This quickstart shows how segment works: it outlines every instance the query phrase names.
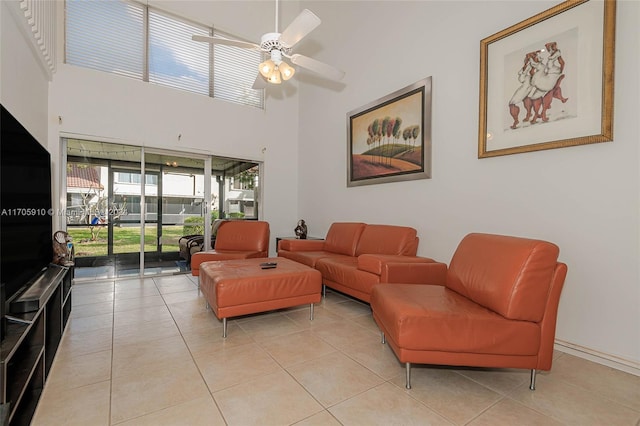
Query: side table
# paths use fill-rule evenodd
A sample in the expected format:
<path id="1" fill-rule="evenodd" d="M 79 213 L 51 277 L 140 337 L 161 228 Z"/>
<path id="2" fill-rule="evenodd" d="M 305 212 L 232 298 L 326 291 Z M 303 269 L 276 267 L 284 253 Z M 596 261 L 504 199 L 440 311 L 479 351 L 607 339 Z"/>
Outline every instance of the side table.
<path id="1" fill-rule="evenodd" d="M 287 239 L 294 239 L 292 240 L 298 239 L 297 237 L 293 236 L 288 236 L 284 237 L 276 237 L 276 254 L 278 251 L 278 244 L 280 240 Z M 317 237 L 307 236 L 306 240 L 323 240 L 324 238 Z"/>

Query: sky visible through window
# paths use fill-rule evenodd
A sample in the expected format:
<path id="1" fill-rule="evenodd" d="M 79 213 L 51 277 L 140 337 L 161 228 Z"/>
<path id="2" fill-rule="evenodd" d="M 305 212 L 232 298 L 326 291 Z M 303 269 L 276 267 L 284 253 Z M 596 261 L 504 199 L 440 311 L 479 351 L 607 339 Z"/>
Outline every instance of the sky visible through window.
<path id="1" fill-rule="evenodd" d="M 209 91 L 209 45 L 205 43 L 197 43 L 192 40 L 192 35 L 209 35 L 209 29 L 182 22 L 152 10 L 149 17 L 149 81 L 208 95 Z"/>

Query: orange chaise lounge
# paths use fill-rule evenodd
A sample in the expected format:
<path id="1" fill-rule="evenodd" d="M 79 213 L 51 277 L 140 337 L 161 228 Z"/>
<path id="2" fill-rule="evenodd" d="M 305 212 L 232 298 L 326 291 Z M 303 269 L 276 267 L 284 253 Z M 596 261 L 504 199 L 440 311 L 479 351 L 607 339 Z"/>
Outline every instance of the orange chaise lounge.
<path id="1" fill-rule="evenodd" d="M 420 280 L 405 284 L 378 284 L 372 289 L 371 304 L 374 319 L 382 332 L 382 341 L 389 344 L 400 361 L 406 364 L 406 387 L 410 390 L 410 363 L 480 367 L 531 369 L 530 389 L 534 391 L 536 370 L 551 370 L 558 305 L 568 266 L 557 261 L 559 250 L 555 244 L 539 240 L 487 234 L 468 234 L 460 243 L 448 267 L 441 262 L 414 266 L 423 269 Z"/>

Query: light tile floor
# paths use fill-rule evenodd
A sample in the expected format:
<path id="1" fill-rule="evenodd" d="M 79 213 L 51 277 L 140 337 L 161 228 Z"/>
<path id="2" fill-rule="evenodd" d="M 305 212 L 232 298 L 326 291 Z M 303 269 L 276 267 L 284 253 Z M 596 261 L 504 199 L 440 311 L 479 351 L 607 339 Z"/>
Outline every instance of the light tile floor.
<path id="1" fill-rule="evenodd" d="M 404 389 L 404 369 L 387 345 L 381 344 L 379 331 L 372 319 L 369 306 L 331 291 L 315 309 L 315 320 L 309 321 L 308 306 L 229 320 L 228 338 L 222 339 L 222 324 L 206 306 L 192 276 L 178 275 L 139 279 L 76 283 L 73 288 L 73 312 L 33 420 L 33 425 L 349 425 L 581 425 L 637 425 L 640 419 L 640 377 L 556 351 L 552 372 L 538 374 L 536 392 L 528 391 L 529 371 L 415 366 L 412 372 L 412 390 Z"/>

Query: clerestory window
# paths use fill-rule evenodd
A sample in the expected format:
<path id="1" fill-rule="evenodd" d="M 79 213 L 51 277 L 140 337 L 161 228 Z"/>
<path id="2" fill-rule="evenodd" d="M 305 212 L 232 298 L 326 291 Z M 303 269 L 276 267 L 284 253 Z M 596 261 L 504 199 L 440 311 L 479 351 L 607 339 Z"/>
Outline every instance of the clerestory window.
<path id="1" fill-rule="evenodd" d="M 211 35 L 231 37 L 212 28 L 131 0 L 66 0 L 65 55 L 66 63 L 135 78 L 152 83 L 192 92 L 241 104 L 264 108 L 264 91 L 252 89 L 261 58 L 261 52 L 227 46 L 212 46 L 191 40 L 192 35 Z"/>

